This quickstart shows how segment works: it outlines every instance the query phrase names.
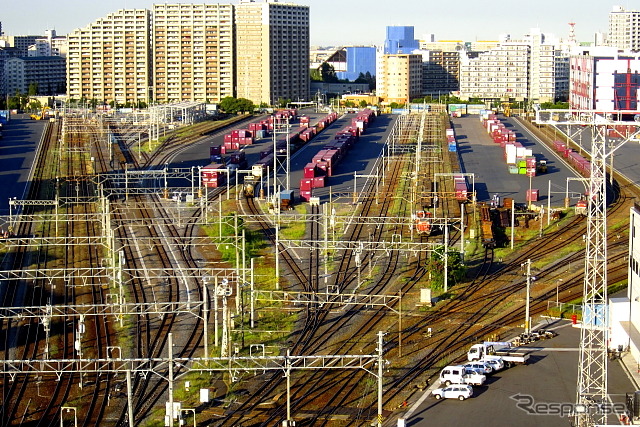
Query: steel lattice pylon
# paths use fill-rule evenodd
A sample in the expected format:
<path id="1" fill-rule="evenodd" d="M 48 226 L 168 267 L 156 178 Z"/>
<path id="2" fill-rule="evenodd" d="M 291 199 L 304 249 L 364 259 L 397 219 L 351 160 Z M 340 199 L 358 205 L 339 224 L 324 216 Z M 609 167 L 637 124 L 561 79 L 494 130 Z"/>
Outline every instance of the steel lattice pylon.
<path id="1" fill-rule="evenodd" d="M 590 426 L 596 424 L 606 424 L 606 416 L 603 411 L 597 409 L 599 405 L 607 402 L 607 340 L 608 336 L 607 297 L 606 190 L 606 126 L 593 126 L 591 173 L 589 185 L 589 202 L 587 230 L 582 314 L 583 318 L 580 345 L 575 419 L 578 426 Z"/>
<path id="2" fill-rule="evenodd" d="M 638 118 L 637 111 L 602 112 L 579 110 L 542 110 L 536 112 L 536 122 L 540 124 L 559 125 L 566 125 L 570 135 L 572 125 L 589 126 L 592 131 L 591 165 L 589 183 L 589 199 L 583 291 L 582 324 L 579 351 L 578 376 L 574 417 L 575 425 L 582 427 L 606 424 L 606 412 L 603 407 L 609 403 L 607 385 L 608 341 L 607 260 L 607 221 L 606 160 L 621 146 L 628 141 L 636 138 L 637 133 L 630 134 L 618 133 L 617 126 L 628 129 L 628 125 L 636 125 L 628 121 L 629 117 Z M 616 139 L 611 141 L 609 132 L 613 133 Z M 609 154 L 606 147 L 610 147 Z"/>

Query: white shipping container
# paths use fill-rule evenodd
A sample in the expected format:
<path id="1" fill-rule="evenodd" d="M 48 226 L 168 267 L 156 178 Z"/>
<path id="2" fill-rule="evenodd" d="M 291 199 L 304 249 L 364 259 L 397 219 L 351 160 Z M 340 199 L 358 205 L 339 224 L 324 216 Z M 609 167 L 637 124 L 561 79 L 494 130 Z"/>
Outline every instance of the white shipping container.
<path id="1" fill-rule="evenodd" d="M 505 147 L 506 159 L 506 163 L 509 164 L 514 164 L 516 163 L 517 155 L 517 148 L 515 145 L 511 144 L 506 144 Z"/>
<path id="2" fill-rule="evenodd" d="M 524 157 L 532 157 L 533 155 L 532 149 L 526 149 L 525 147 L 524 152 Z"/>
<path id="3" fill-rule="evenodd" d="M 489 132 L 491 131 L 491 127 L 498 121 L 496 120 L 487 120 L 486 127 L 487 127 L 487 131 Z"/>
<path id="4" fill-rule="evenodd" d="M 527 155 L 525 154 L 526 150 L 525 148 L 520 146 L 521 147 L 517 147 L 517 157 L 524 157 Z"/>

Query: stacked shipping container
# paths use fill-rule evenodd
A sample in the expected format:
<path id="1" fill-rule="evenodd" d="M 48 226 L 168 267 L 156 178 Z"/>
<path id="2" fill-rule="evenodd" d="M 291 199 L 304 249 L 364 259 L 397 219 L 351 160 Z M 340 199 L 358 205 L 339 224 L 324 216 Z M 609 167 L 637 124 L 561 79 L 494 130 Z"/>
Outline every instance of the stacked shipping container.
<path id="1" fill-rule="evenodd" d="M 356 117 L 352 119 L 352 125 L 344 128 L 336 134 L 334 140 L 328 142 L 323 147 L 311 160 L 304 168 L 304 175 L 300 182 L 300 196 L 303 201 L 309 201 L 312 196 L 313 189 L 327 186 L 327 178 L 331 176 L 336 165 L 345 157 L 348 150 L 358 141 L 361 134 L 365 132 L 371 122 L 375 120 L 375 111 L 366 109 L 359 112 Z"/>
<path id="2" fill-rule="evenodd" d="M 537 163 L 531 149 L 525 148 L 521 143 L 516 140 L 516 135 L 514 131 L 507 129 L 505 125 L 497 117 L 497 116 L 488 110 L 483 110 L 480 115 L 482 123 L 494 142 L 500 145 L 504 149 L 503 156 L 511 174 L 520 174 L 530 176 L 535 176 Z"/>

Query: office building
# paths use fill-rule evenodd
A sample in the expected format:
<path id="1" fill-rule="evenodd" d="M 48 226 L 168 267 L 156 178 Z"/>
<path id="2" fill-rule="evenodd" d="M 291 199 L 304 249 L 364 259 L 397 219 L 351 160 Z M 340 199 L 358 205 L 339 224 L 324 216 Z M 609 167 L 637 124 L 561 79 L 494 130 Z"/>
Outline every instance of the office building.
<path id="1" fill-rule="evenodd" d="M 614 48 L 609 49 L 594 49 L 582 55 L 572 56 L 570 60 L 570 96 L 569 100 L 571 108 L 580 109 L 606 111 L 614 111 L 625 110 L 638 111 L 638 98 L 640 86 L 640 53 L 632 52 L 619 52 Z"/>
<path id="2" fill-rule="evenodd" d="M 114 101 L 120 104 L 136 105 L 149 102 L 151 77 L 151 45 L 150 41 L 151 15 L 149 10 L 141 9 L 122 9 L 117 12 L 100 19 L 81 29 L 74 30 L 68 36 L 67 73 L 68 97 L 74 99 L 95 100 L 99 103 L 108 103 Z"/>
<path id="3" fill-rule="evenodd" d="M 377 75 L 377 92 L 379 97 L 387 104 L 395 103 L 402 104 L 408 103 L 412 99 L 422 96 L 422 71 L 423 63 L 422 56 L 418 54 L 396 54 L 394 55 L 382 55 L 379 64 L 379 69 Z"/>
<path id="4" fill-rule="evenodd" d="M 352 81 L 356 80 L 361 74 L 366 75 L 367 71 L 372 76 L 376 74 L 376 48 L 372 46 L 349 46 L 344 48 L 346 59 L 346 70 L 343 72 L 336 72 L 338 79 L 346 79 Z"/>
<path id="5" fill-rule="evenodd" d="M 44 95 L 51 96 L 65 93 L 66 83 L 66 61 L 63 57 L 57 56 L 42 56 L 40 57 L 16 57 L 8 59 L 5 63 L 5 83 L 7 92 L 11 94 L 18 92 L 25 94 L 29 93 L 30 86 L 34 85 L 37 91 L 34 95 Z"/>
<path id="6" fill-rule="evenodd" d="M 264 103 L 272 105 L 277 104 L 279 100 L 289 100 L 294 101 L 307 100 L 309 96 L 309 7 L 288 3 L 281 3 L 276 0 L 266 0 L 262 2 L 242 0 L 236 7 L 235 17 L 236 29 L 236 67 L 237 85 L 236 96 L 249 99 L 257 104 Z"/>
<path id="7" fill-rule="evenodd" d="M 609 13 L 609 24 L 608 45 L 620 49 L 625 49 L 640 50 L 640 11 L 626 11 L 622 6 L 614 6 L 612 12 Z"/>
<path id="8" fill-rule="evenodd" d="M 165 4 L 154 4 L 153 11 L 153 99 L 160 103 L 185 101 L 202 102 L 218 102 L 224 97 L 233 96 L 234 88 L 233 55 L 234 43 L 233 8 L 231 4 Z"/>
<path id="9" fill-rule="evenodd" d="M 386 26 L 386 37 L 383 50 L 384 54 L 411 54 L 415 50 L 420 49 L 420 42 L 414 38 L 414 26 Z"/>

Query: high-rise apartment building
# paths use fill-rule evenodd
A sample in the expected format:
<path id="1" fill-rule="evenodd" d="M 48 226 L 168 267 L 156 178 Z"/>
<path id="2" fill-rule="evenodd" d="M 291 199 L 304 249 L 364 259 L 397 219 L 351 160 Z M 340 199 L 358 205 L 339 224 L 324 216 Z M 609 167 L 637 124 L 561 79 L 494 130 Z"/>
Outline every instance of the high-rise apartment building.
<path id="1" fill-rule="evenodd" d="M 257 104 L 264 102 L 268 104 L 276 104 L 280 98 L 295 101 L 309 99 L 309 54 L 310 50 L 309 33 L 309 7 L 288 3 L 280 3 L 276 0 L 265 0 L 261 2 L 250 0 L 240 0 L 240 4 L 236 6 L 235 18 L 236 28 L 236 69 L 237 83 L 236 96 L 249 99 Z"/>
<path id="2" fill-rule="evenodd" d="M 459 90 L 460 52 L 456 51 L 429 50 L 423 52 L 423 76 L 422 91 L 423 95 L 442 95 Z"/>
<path id="3" fill-rule="evenodd" d="M 568 55 L 560 50 L 557 41 L 550 38 L 548 42 L 538 28 L 533 30 L 520 41 L 505 41 L 489 51 L 480 53 L 474 59 L 464 55 L 461 60 L 460 83 L 461 98 L 502 99 L 527 100 L 535 102 L 553 102 L 558 99 L 566 99 L 568 84 Z"/>
<path id="4" fill-rule="evenodd" d="M 625 49 L 640 50 L 640 11 L 626 11 L 622 6 L 614 6 L 612 12 L 609 13 L 609 27 L 608 42 L 609 46 L 615 47 L 619 49 Z"/>
<path id="5" fill-rule="evenodd" d="M 66 63 L 64 58 L 59 56 L 41 56 L 39 57 L 19 57 L 8 59 L 5 64 L 6 86 L 7 93 L 13 94 L 17 92 L 24 93 L 29 93 L 29 89 L 31 85 L 35 85 L 36 91 L 36 95 L 56 95 L 65 93 L 66 73 Z"/>
<path id="6" fill-rule="evenodd" d="M 153 8 L 153 99 L 159 102 L 177 102 L 184 101 L 217 102 L 227 96 L 233 96 L 234 86 L 233 57 L 234 42 L 233 5 L 229 4 L 155 4 Z"/>
<path id="7" fill-rule="evenodd" d="M 423 60 L 421 55 L 417 54 L 396 54 L 394 55 L 382 55 L 379 62 L 379 69 L 377 75 L 377 91 L 378 95 L 384 102 L 389 104 L 394 102 L 401 104 L 407 103 L 412 99 L 422 96 L 422 74 Z"/>
<path id="8" fill-rule="evenodd" d="M 121 10 L 98 20 L 83 28 L 75 30 L 68 35 L 67 74 L 68 97 L 75 99 L 97 100 L 100 104 L 115 101 L 121 104 L 136 104 L 140 102 L 148 103 L 150 98 L 151 68 L 151 45 L 150 41 L 151 15 L 149 10 L 140 9 L 136 10 Z"/>

